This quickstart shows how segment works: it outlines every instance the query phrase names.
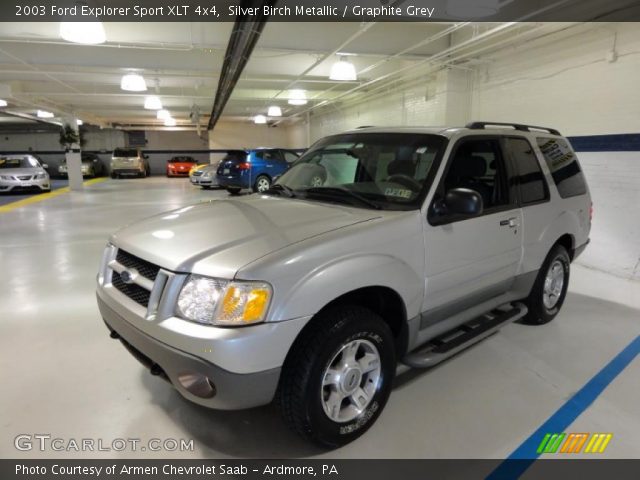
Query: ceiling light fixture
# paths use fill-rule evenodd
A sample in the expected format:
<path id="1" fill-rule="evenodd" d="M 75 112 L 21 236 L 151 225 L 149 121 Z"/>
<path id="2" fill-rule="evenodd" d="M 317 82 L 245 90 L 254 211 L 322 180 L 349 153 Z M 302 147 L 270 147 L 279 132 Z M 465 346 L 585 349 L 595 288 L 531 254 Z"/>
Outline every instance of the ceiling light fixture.
<path id="1" fill-rule="evenodd" d="M 121 82 L 121 89 L 127 91 L 146 91 L 147 87 L 145 79 L 141 75 L 133 73 L 129 73 L 122 76 Z"/>
<path id="2" fill-rule="evenodd" d="M 171 118 L 170 112 L 168 110 L 162 109 L 160 110 L 158 110 L 156 116 L 158 120 L 165 120 L 169 118 Z"/>
<path id="3" fill-rule="evenodd" d="M 162 103 L 159 97 L 157 96 L 147 96 L 145 99 L 144 108 L 148 110 L 158 110 L 162 109 Z"/>
<path id="4" fill-rule="evenodd" d="M 164 120 L 164 125 L 168 127 L 175 127 L 176 125 L 176 121 L 174 118 L 170 117 L 169 117 Z"/>
<path id="5" fill-rule="evenodd" d="M 0 99 L 0 107 L 6 107 L 8 104 L 6 100 L 2 99 Z"/>
<path id="6" fill-rule="evenodd" d="M 292 105 L 303 105 L 307 104 L 306 90 L 297 89 L 289 90 L 289 96 L 288 103 Z"/>
<path id="7" fill-rule="evenodd" d="M 60 22 L 60 26 L 59 33 L 62 39 L 74 43 L 93 45 L 105 43 L 106 39 L 106 35 L 102 22 Z"/>
<path id="8" fill-rule="evenodd" d="M 80 119 L 76 119 L 76 122 L 78 126 L 82 126 L 84 122 Z"/>
<path id="9" fill-rule="evenodd" d="M 278 106 L 271 106 L 268 108 L 268 112 L 267 115 L 271 117 L 281 117 L 282 115 L 282 111 L 280 107 Z"/>
<path id="10" fill-rule="evenodd" d="M 459 19 L 474 19 L 486 17 L 496 14 L 500 8 L 500 0 L 474 0 L 473 2 L 468 0 L 447 0 L 446 5 L 445 12 L 448 16 Z"/>
<path id="11" fill-rule="evenodd" d="M 266 124 L 267 122 L 267 120 L 266 116 L 262 115 L 256 115 L 253 120 L 255 124 Z"/>
<path id="12" fill-rule="evenodd" d="M 40 118 L 53 118 L 54 116 L 55 115 L 51 112 L 46 111 L 42 110 L 37 110 L 37 117 Z"/>
<path id="13" fill-rule="evenodd" d="M 356 70 L 354 64 L 350 62 L 343 57 L 340 57 L 340 59 L 332 65 L 330 72 L 329 79 L 339 81 L 353 81 L 357 80 L 357 75 Z"/>

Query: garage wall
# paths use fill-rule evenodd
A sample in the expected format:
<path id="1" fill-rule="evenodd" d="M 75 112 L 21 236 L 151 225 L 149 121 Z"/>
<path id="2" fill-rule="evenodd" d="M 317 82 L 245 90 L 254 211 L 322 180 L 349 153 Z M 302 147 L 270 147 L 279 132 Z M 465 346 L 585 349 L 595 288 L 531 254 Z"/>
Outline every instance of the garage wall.
<path id="1" fill-rule="evenodd" d="M 174 155 L 169 151 L 178 150 L 186 150 L 185 154 L 193 157 L 200 163 L 205 163 L 209 162 L 209 154 L 207 151 L 200 153 L 196 151 L 200 150 L 206 150 L 209 148 L 208 143 L 208 136 L 206 130 L 201 133 L 204 138 L 198 136 L 196 131 L 154 131 L 145 131 L 147 144 L 144 148 L 148 155 L 152 174 L 166 174 L 166 162 Z M 153 153 L 153 150 L 165 151 L 161 153 Z"/>

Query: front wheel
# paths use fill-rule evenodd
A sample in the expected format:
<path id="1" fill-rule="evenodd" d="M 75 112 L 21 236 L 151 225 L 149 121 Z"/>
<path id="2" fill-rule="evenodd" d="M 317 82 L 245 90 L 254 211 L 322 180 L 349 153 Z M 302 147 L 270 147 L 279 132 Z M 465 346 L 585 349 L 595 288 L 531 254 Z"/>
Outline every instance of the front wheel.
<path id="1" fill-rule="evenodd" d="M 557 244 L 549 253 L 539 272 L 529 297 L 524 302 L 528 308 L 528 314 L 522 319 L 522 323 L 533 325 L 541 325 L 550 322 L 559 312 L 563 304 L 567 292 L 570 274 L 570 258 L 565 248 Z"/>
<path id="2" fill-rule="evenodd" d="M 318 315 L 294 345 L 285 362 L 277 395 L 277 402 L 285 421 L 290 428 L 306 439 L 324 447 L 338 447 L 353 441 L 369 429 L 381 413 L 389 397 L 396 364 L 393 336 L 388 326 L 378 315 L 367 309 L 356 306 L 342 306 Z"/>

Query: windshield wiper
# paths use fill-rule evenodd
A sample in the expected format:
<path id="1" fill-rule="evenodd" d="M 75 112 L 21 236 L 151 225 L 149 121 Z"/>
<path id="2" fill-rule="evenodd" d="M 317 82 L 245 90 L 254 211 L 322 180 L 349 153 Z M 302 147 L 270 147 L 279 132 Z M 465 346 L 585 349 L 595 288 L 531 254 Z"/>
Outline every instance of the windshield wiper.
<path id="1" fill-rule="evenodd" d="M 352 199 L 356 200 L 360 203 L 369 207 L 377 210 L 381 210 L 382 208 L 380 205 L 355 192 L 343 187 L 312 187 L 304 190 L 305 193 L 318 194 L 325 194 L 328 196 L 335 194 L 345 195 Z"/>
<path id="2" fill-rule="evenodd" d="M 293 198 L 296 196 L 293 190 L 289 187 L 285 185 L 281 184 L 272 184 L 269 189 L 262 193 L 276 193 L 279 195 L 283 194 L 287 197 L 289 198 Z"/>

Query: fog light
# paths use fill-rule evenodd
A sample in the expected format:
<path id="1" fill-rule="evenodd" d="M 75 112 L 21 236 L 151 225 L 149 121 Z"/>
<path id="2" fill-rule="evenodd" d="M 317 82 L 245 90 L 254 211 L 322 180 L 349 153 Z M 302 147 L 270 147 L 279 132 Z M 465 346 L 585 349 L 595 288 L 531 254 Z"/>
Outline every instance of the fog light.
<path id="1" fill-rule="evenodd" d="M 191 372 L 187 372 L 179 375 L 178 380 L 181 386 L 190 393 L 201 398 L 212 398 L 216 393 L 215 385 L 212 380 L 206 376 L 199 373 Z"/>

